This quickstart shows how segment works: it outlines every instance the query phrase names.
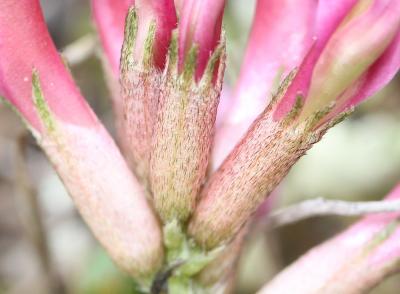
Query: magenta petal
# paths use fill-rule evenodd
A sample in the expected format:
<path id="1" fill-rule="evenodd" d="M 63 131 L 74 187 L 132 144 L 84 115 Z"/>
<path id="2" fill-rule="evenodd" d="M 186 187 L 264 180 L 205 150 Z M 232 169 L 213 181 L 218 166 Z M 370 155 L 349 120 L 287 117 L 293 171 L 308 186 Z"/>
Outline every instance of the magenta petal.
<path id="1" fill-rule="evenodd" d="M 372 5 L 368 6 L 364 4 L 369 2 L 364 0 L 360 2 L 366 6 L 359 5 L 354 9 L 346 19 L 345 23 L 333 34 L 317 62 L 313 70 L 312 79 L 302 114 L 300 120 L 309 116 L 314 112 L 322 109 L 334 101 L 339 105 L 341 105 L 354 95 L 360 86 L 362 77 L 365 77 L 368 71 L 392 43 L 394 38 L 399 30 L 400 20 L 400 5 L 396 5 L 397 0 L 391 1 L 378 1 Z"/>
<path id="2" fill-rule="evenodd" d="M 107 59 L 115 76 L 118 77 L 119 73 L 119 67 L 121 50 L 124 37 L 124 26 L 125 20 L 129 7 L 134 4 L 134 0 L 92 0 L 92 10 L 94 19 L 98 30 L 101 43 L 103 47 Z"/>
<path id="3" fill-rule="evenodd" d="M 196 72 L 196 78 L 201 78 L 209 58 L 220 38 L 221 32 L 222 18 L 225 4 L 225 0 L 204 0 L 200 1 L 196 0 L 187 0 L 180 3 L 182 5 L 179 23 L 179 53 L 180 67 L 182 67 L 185 56 L 193 45 L 197 44 L 199 50 L 197 67 Z"/>
<path id="4" fill-rule="evenodd" d="M 285 75 L 299 65 L 312 44 L 313 28 L 315 24 L 317 1 L 313 0 L 306 0 L 299 6 L 297 0 L 258 0 L 254 19 L 238 82 L 233 95 L 230 99 L 231 106 L 224 118 L 225 123 L 217 131 L 214 153 L 214 167 L 217 167 L 241 137 L 258 114 L 262 112 L 270 99 L 273 85 L 279 79 L 278 74 Z"/>
<path id="5" fill-rule="evenodd" d="M 230 120 L 234 122 L 245 120 L 247 125 L 264 109 L 270 98 L 273 84 L 276 79 L 279 72 L 284 76 L 300 64 L 311 44 L 314 24 L 316 15 L 316 0 L 311 0 L 303 1 L 300 7 L 297 0 L 259 0 L 257 3 L 256 12 L 252 29 L 236 89 L 234 96 L 235 101 L 234 103 Z"/>
<path id="6" fill-rule="evenodd" d="M 67 122 L 83 125 L 92 125 L 96 120 L 65 67 L 50 36 L 45 23 L 38 0 L 1 0 L 0 5 L 0 94 L 10 101 L 33 127 L 40 131 L 41 127 L 32 98 L 32 74 L 35 68 L 43 82 L 42 89 L 51 110 L 61 119 Z"/>
<path id="7" fill-rule="evenodd" d="M 125 20 L 129 7 L 134 4 L 136 5 L 139 19 L 138 38 L 138 44 L 136 47 L 138 52 L 142 51 L 143 42 L 147 35 L 148 26 L 145 24 L 149 21 L 155 20 L 157 25 L 154 57 L 155 65 L 161 68 L 164 66 L 172 30 L 176 27 L 177 22 L 174 3 L 174 0 L 137 0 L 135 4 L 135 0 L 92 0 L 92 6 L 94 18 L 99 32 L 101 42 L 108 60 L 115 76 L 119 76 L 119 67 L 121 50 L 124 37 Z"/>
<path id="8" fill-rule="evenodd" d="M 391 45 L 387 48 L 385 52 L 374 64 L 368 71 L 364 79 L 361 87 L 356 95 L 348 101 L 347 105 L 345 105 L 345 108 L 356 105 L 374 94 L 388 83 L 400 69 L 400 29 L 396 36 Z"/>
<path id="9" fill-rule="evenodd" d="M 315 42 L 313 47 L 310 51 L 300 67 L 297 75 L 286 93 L 285 97 L 281 101 L 274 115 L 274 119 L 278 120 L 287 114 L 291 109 L 298 94 L 307 95 L 308 90 L 314 66 L 326 45 L 331 35 L 336 29 L 355 4 L 356 4 L 357 0 L 339 0 L 335 1 L 327 0 L 320 0 L 318 4 L 317 17 L 315 32 Z"/>
<path id="10" fill-rule="evenodd" d="M 318 40 L 318 51 L 321 52 L 324 46 L 325 46 L 333 32 L 334 32 L 343 19 L 349 12 L 353 7 L 359 0 L 338 0 L 334 1 L 330 0 L 319 0 L 317 17 L 316 32 L 315 34 Z"/>
<path id="11" fill-rule="evenodd" d="M 156 22 L 156 34 L 153 48 L 154 48 L 153 59 L 154 57 L 154 65 L 160 69 L 164 68 L 167 53 L 173 29 L 175 29 L 177 24 L 177 20 L 174 2 L 173 0 L 136 0 L 136 6 L 138 18 L 138 31 L 135 43 L 135 55 L 137 59 L 141 59 L 143 55 L 145 41 L 148 35 L 149 24 L 151 20 Z"/>

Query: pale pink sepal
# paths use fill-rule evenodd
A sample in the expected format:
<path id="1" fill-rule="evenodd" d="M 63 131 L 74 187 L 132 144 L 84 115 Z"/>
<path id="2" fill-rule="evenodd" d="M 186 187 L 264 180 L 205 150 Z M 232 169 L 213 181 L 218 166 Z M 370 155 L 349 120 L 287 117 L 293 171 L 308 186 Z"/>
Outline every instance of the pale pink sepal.
<path id="1" fill-rule="evenodd" d="M 106 57 L 115 76 L 117 78 L 119 74 L 119 69 L 121 50 L 124 37 L 124 28 L 125 20 L 129 7 L 134 4 L 134 0 L 92 0 L 91 2 L 93 15 L 102 46 L 104 50 Z"/>
<path id="2" fill-rule="evenodd" d="M 301 294 L 332 293 L 365 293 L 393 272 L 399 270 L 398 262 L 400 261 L 400 229 L 398 221 L 400 213 L 384 213 L 368 216 L 334 238 L 311 250 L 302 257 L 280 273 L 258 293 L 260 294 L 279 293 L 296 293 Z M 386 197 L 386 201 L 400 200 L 400 184 Z"/>
<path id="3" fill-rule="evenodd" d="M 56 140 L 51 136 L 45 136 L 40 140 L 40 144 L 53 164 L 71 196 L 80 213 L 96 237 L 117 265 L 126 272 L 139 279 L 155 273 L 161 264 L 163 256 L 163 251 L 160 228 L 158 222 L 145 198 L 143 189 L 131 172 L 112 139 L 102 125 L 88 128 L 64 123 L 60 124 L 56 121 Z"/>
<path id="4" fill-rule="evenodd" d="M 193 45 L 198 45 L 198 56 L 196 72 L 196 78 L 198 79 L 202 76 L 208 61 L 220 38 L 223 12 L 224 12 L 225 0 L 204 0 L 200 1 L 196 0 L 186 0 L 181 3 L 181 13 L 179 21 L 179 62 L 180 68 L 182 68 L 186 55 Z"/>
<path id="5" fill-rule="evenodd" d="M 81 96 L 79 91 L 65 67 L 49 34 L 41 10 L 38 0 L 2 0 L 0 4 L 0 94 L 10 101 L 18 110 L 29 124 L 37 130 L 41 130 L 42 126 L 35 110 L 32 98 L 32 74 L 34 69 L 39 73 L 41 80 L 46 82 L 42 85 L 43 93 L 52 111 L 59 119 L 70 123 L 89 126 L 97 123 L 97 119 L 93 115 L 86 102 Z"/>

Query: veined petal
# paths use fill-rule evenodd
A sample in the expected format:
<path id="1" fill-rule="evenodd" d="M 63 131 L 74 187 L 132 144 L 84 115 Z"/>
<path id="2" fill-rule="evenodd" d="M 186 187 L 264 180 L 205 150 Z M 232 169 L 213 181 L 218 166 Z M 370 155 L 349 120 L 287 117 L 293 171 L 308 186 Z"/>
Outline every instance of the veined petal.
<path id="1" fill-rule="evenodd" d="M 192 47 L 197 45 L 198 47 L 197 66 L 195 75 L 197 79 L 200 79 L 205 69 L 209 59 L 220 39 L 221 33 L 222 18 L 225 4 L 225 0 L 205 0 L 201 1 L 193 0 L 187 0 L 182 3 L 181 13 L 179 23 L 179 65 L 182 70 L 184 65 L 186 56 Z"/>

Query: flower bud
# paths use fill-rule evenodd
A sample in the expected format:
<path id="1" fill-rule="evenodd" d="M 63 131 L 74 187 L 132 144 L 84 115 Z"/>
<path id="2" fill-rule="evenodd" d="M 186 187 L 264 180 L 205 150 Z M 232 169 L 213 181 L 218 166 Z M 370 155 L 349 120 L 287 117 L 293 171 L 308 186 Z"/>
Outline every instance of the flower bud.
<path id="1" fill-rule="evenodd" d="M 353 105 L 359 102 L 382 87 L 394 76 L 400 66 L 399 25 L 399 2 L 390 0 L 377 1 L 370 7 L 363 2 L 361 7 L 355 6 L 356 0 L 331 1 L 321 0 L 318 5 L 316 16 L 316 39 L 299 67 L 292 71 L 282 82 L 269 104 L 249 128 L 246 133 L 204 187 L 194 214 L 188 226 L 189 234 L 201 245 L 207 248 L 212 248 L 231 240 L 263 201 L 284 177 L 293 165 L 312 145 L 320 140 L 327 130 L 345 117 L 344 106 Z M 366 33 L 369 25 L 373 34 Z M 347 63 L 355 68 L 345 69 Z M 315 70 L 325 78 L 314 75 Z M 356 34 L 362 32 L 362 36 L 356 38 Z M 347 78 L 342 79 L 341 74 Z M 346 51 L 348 45 L 350 50 Z"/>
<path id="2" fill-rule="evenodd" d="M 120 76 L 122 103 L 123 119 L 122 126 L 124 135 L 121 139 L 129 162 L 144 185 L 148 187 L 149 163 L 154 125 L 157 114 L 157 107 L 162 88 L 161 82 L 172 32 L 176 25 L 176 15 L 173 0 L 138 0 L 130 10 L 127 17 L 125 29 L 125 38 L 122 50 L 121 63 L 121 72 Z"/>
<path id="3" fill-rule="evenodd" d="M 150 178 L 155 207 L 163 221 L 167 223 L 175 221 L 184 222 L 189 218 L 195 206 L 196 198 L 205 178 L 209 160 L 215 121 L 222 84 L 225 62 L 225 40 L 221 36 L 221 24 L 224 5 L 224 1 L 190 1 L 183 1 L 179 23 L 179 35 L 174 37 L 171 42 L 167 66 L 163 75 L 156 123 L 154 131 L 150 168 Z"/>
<path id="4" fill-rule="evenodd" d="M 310 85 L 303 112 L 301 117 L 306 117 L 310 115 L 314 112 L 319 111 L 333 102 L 337 102 L 344 91 L 350 87 L 373 65 L 389 46 L 393 40 L 400 27 L 400 5 L 398 1 L 375 1 L 369 7 L 366 5 L 367 1 L 361 1 L 353 9 L 348 16 L 333 34 L 318 60 L 314 68 Z"/>
<path id="5" fill-rule="evenodd" d="M 157 220 L 145 198 L 142 188 L 131 173 L 115 144 L 79 92 L 56 50 L 48 32 L 37 0 L 5 0 L 0 3 L 0 92 L 16 109 L 28 125 L 53 164 L 82 216 L 100 242 L 106 249 L 116 264 L 142 282 L 157 271 L 163 259 L 163 252 L 160 229 Z"/>
<path id="6" fill-rule="evenodd" d="M 135 8 L 137 12 L 137 33 L 135 37 L 134 58 L 138 61 L 143 60 L 148 52 L 145 51 L 150 49 L 146 48 L 147 40 L 152 25 L 155 26 L 154 38 L 152 46 L 152 55 L 154 66 L 160 69 L 164 69 L 168 49 L 173 29 L 176 27 L 177 21 L 175 8 L 173 0 L 136 0 L 135 4 Z"/>

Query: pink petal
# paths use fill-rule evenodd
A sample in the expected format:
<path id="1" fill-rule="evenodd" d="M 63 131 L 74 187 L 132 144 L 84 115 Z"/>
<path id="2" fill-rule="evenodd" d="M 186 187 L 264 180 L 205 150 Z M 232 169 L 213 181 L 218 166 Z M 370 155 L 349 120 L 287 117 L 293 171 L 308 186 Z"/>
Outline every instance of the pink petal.
<path id="1" fill-rule="evenodd" d="M 312 48 L 300 66 L 299 71 L 286 93 L 284 98 L 281 101 L 274 115 L 274 119 L 278 120 L 286 115 L 290 111 L 295 101 L 296 97 L 300 92 L 303 96 L 307 95 L 313 69 L 320 55 L 332 34 L 340 24 L 345 17 L 357 2 L 357 0 L 340 0 L 336 1 L 326 0 L 320 0 L 318 5 L 316 26 L 315 31 L 315 42 Z"/>
<path id="2" fill-rule="evenodd" d="M 400 69 L 400 30 L 396 36 L 389 48 L 387 48 L 385 52 L 375 63 L 368 71 L 363 83 L 358 93 L 348 101 L 344 108 L 359 104 L 361 102 L 365 99 L 373 95 L 391 81 L 391 80 Z"/>
<path id="3" fill-rule="evenodd" d="M 391 44 L 400 27 L 400 1 L 385 0 L 383 1 L 377 1 L 364 12 L 348 21 L 343 25 L 333 34 L 317 62 L 313 70 L 311 85 L 306 98 L 306 102 L 303 110 L 302 117 L 307 117 L 315 111 L 321 110 L 332 102 L 347 99 L 346 96 L 339 98 L 343 92 L 350 88 L 356 83 L 359 88 L 359 79 L 380 57 Z"/>
<path id="4" fill-rule="evenodd" d="M 339 100 L 343 100 L 321 123 L 328 121 L 333 117 L 345 110 L 360 103 L 373 95 L 391 81 L 398 71 L 400 67 L 400 31 L 390 45 L 382 55 L 370 68 L 353 86 L 343 93 Z"/>
<path id="5" fill-rule="evenodd" d="M 129 7 L 134 4 L 134 0 L 91 0 L 93 15 L 100 39 L 102 45 L 108 61 L 115 76 L 118 77 L 119 73 L 119 67 L 121 50 L 124 37 L 124 28 L 125 20 Z"/>
<path id="6" fill-rule="evenodd" d="M 184 62 L 185 56 L 193 45 L 197 43 L 199 51 L 196 73 L 196 78 L 199 79 L 203 73 L 209 58 L 220 38 L 221 32 L 222 18 L 225 4 L 225 0 L 205 0 L 201 1 L 195 0 L 187 0 L 182 3 L 181 13 L 179 23 L 179 53 L 180 67 L 182 67 Z"/>
<path id="7" fill-rule="evenodd" d="M 182 7 L 183 7 L 183 2 L 185 2 L 185 0 L 176 0 L 174 1 L 176 10 L 178 15 L 180 15 Z"/>
<path id="8" fill-rule="evenodd" d="M 396 221 L 400 215 L 397 211 L 396 213 L 385 213 L 368 216 L 363 219 L 336 237 L 311 250 L 302 257 L 280 273 L 258 293 L 260 294 L 275 293 L 296 293 L 300 294 L 317 293 L 363 293 L 369 290 L 399 267 L 390 268 L 391 264 L 400 260 L 400 229 Z M 386 197 L 386 201 L 395 200 L 400 200 L 400 184 Z M 388 238 L 383 235 L 390 225 L 395 225 L 395 229 Z"/>
<path id="9" fill-rule="evenodd" d="M 63 63 L 48 33 L 38 0 L 1 0 L 0 5 L 0 93 L 14 105 L 33 128 L 40 131 L 38 141 L 53 164 L 83 217 L 99 240 L 119 266 L 135 276 L 142 276 L 157 271 L 162 259 L 163 251 L 161 241 L 161 234 L 158 222 L 146 200 L 143 189 L 132 174 L 115 143 L 93 113 L 79 92 Z M 32 97 L 32 73 L 34 69 L 38 72 L 43 98 L 47 104 L 51 116 L 43 119 L 52 119 L 53 129 L 46 128 L 38 116 Z"/>
<path id="10" fill-rule="evenodd" d="M 273 85 L 278 77 L 279 71 L 284 76 L 300 64 L 312 42 L 313 28 L 316 16 L 317 0 L 306 0 L 299 6 L 297 0 L 258 0 L 255 16 L 239 78 L 233 95 L 230 99 L 230 104 L 224 124 L 217 131 L 213 157 L 213 163 L 214 169 L 218 166 L 238 141 L 259 113 L 263 111 L 270 99 Z"/>
<path id="11" fill-rule="evenodd" d="M 248 44 L 234 96 L 235 100 L 230 121 L 234 123 L 245 121 L 247 126 L 253 121 L 258 114 L 262 112 L 266 105 L 270 100 L 273 84 L 280 70 L 283 77 L 300 64 L 312 43 L 313 28 L 315 21 L 317 1 L 313 0 L 302 1 L 301 5 L 295 0 L 259 0 L 257 3 L 256 12 L 253 25 Z"/>
<path id="12" fill-rule="evenodd" d="M 177 20 L 174 2 L 173 0 L 136 0 L 136 5 L 138 16 L 138 32 L 135 44 L 137 58 L 141 58 L 143 51 L 143 46 L 147 37 L 148 31 L 148 25 L 150 21 L 156 21 L 156 37 L 154 45 L 154 60 L 155 66 L 161 69 L 164 68 L 167 53 L 173 29 L 175 29 L 177 24 Z"/>
<path id="13" fill-rule="evenodd" d="M 19 111 L 26 120 L 39 131 L 41 126 L 32 101 L 32 75 L 33 69 L 37 70 L 43 83 L 42 90 L 51 109 L 60 119 L 74 124 L 87 125 L 93 125 L 97 123 L 97 119 L 93 115 L 86 102 L 81 96 L 79 91 L 65 67 L 49 34 L 38 1 L 34 0 L 2 0 L 0 4 L 0 95 L 5 96 Z"/>

